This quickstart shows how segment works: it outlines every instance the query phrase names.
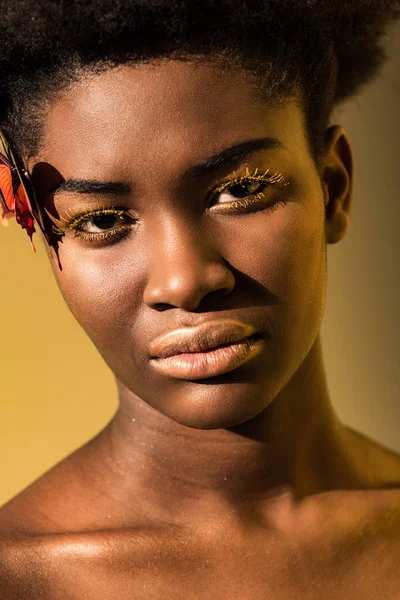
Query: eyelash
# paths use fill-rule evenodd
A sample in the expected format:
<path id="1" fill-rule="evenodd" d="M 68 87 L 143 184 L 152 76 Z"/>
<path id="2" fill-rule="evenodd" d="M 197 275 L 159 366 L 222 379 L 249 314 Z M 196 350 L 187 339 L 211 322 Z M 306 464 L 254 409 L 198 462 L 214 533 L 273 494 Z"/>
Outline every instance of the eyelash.
<path id="1" fill-rule="evenodd" d="M 100 207 L 83 213 L 74 214 L 69 213 L 70 220 L 64 218 L 60 219 L 56 219 L 49 215 L 54 223 L 53 228 L 53 232 L 58 235 L 63 235 L 70 231 L 74 232 L 75 236 L 86 241 L 108 241 L 120 239 L 126 235 L 129 230 L 124 226 L 118 227 L 106 232 L 100 233 L 96 233 L 86 232 L 78 227 L 84 223 L 89 222 L 94 218 L 98 216 L 103 216 L 108 214 L 125 219 L 130 218 L 132 223 L 136 223 L 140 220 L 130 216 L 128 210 L 117 207 L 104 208 Z"/>
<path id="2" fill-rule="evenodd" d="M 236 176 L 232 179 L 219 181 L 212 189 L 211 194 L 220 193 L 230 188 L 240 185 L 245 188 L 246 183 L 261 182 L 270 186 L 276 184 L 286 187 L 290 184 L 281 173 L 275 173 L 269 176 L 269 168 L 262 174 L 258 174 L 258 168 L 252 173 L 246 168 L 246 174 L 237 177 L 235 171 L 232 173 Z M 225 212 L 233 213 L 249 207 L 258 204 L 261 199 L 265 197 L 265 192 L 260 192 L 256 194 L 249 194 L 246 199 L 225 203 L 226 208 L 219 209 Z M 280 205 L 286 204 L 287 200 L 280 199 L 267 207 L 257 212 L 268 213 L 273 211 Z"/>
<path id="3" fill-rule="evenodd" d="M 83 213 L 68 214 L 69 218 L 56 219 L 48 213 L 53 223 L 53 232 L 57 235 L 63 235 L 70 231 L 74 232 L 74 236 L 89 242 L 115 242 L 127 236 L 130 230 L 126 225 L 118 227 L 106 232 L 98 233 L 86 232 L 79 227 L 83 224 L 89 222 L 95 217 L 109 214 L 114 216 L 131 220 L 131 224 L 136 224 L 140 220 L 128 214 L 132 211 L 116 207 L 104 208 L 99 207 Z M 246 187 L 246 184 L 257 182 L 264 183 L 268 186 L 276 184 L 284 186 L 290 185 L 281 173 L 275 173 L 269 176 L 269 168 L 263 173 L 258 173 L 258 167 L 251 174 L 246 167 L 246 174 L 236 177 L 236 171 L 233 172 L 234 178 L 221 180 L 212 187 L 208 195 L 216 195 L 236 186 Z M 265 196 L 265 192 L 259 192 L 255 194 L 250 194 L 241 200 L 225 203 L 226 208 L 221 208 L 222 212 L 233 213 L 240 212 L 251 206 L 259 203 Z M 256 212 L 267 213 L 274 211 L 281 205 L 287 204 L 287 200 L 281 198 L 266 208 Z"/>

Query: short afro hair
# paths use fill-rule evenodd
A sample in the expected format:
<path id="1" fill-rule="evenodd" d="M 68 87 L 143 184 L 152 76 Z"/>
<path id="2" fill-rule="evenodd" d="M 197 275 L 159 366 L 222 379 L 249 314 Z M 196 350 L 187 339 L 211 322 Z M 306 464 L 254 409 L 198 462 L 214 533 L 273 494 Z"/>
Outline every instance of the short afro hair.
<path id="1" fill-rule="evenodd" d="M 383 42 L 386 28 L 400 16 L 400 0 L 92 0 L 0 0 L 2 18 L 0 24 L 0 127 L 20 154 L 33 154 L 38 148 L 40 137 L 40 110 L 46 99 L 72 81 L 84 70 L 93 70 L 130 63 L 151 62 L 164 58 L 213 60 L 243 68 L 257 77 L 260 94 L 277 100 L 300 90 L 304 107 L 311 150 L 315 156 L 321 151 L 323 136 L 334 106 L 352 95 L 375 75 L 386 57 Z"/>

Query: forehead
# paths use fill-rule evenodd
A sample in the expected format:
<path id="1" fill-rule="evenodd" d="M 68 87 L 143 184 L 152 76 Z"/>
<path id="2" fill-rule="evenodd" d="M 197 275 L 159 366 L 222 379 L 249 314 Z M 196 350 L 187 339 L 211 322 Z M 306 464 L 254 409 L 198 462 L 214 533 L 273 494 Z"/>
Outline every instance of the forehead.
<path id="1" fill-rule="evenodd" d="M 61 170 L 64 176 L 95 177 L 107 166 L 110 175 L 120 176 L 124 168 L 131 168 L 132 158 L 143 166 L 143 161 L 150 161 L 173 167 L 181 155 L 188 163 L 195 162 L 211 152 L 239 141 L 259 136 L 261 132 L 277 139 L 286 147 L 306 145 L 303 111 L 297 97 L 273 101 L 260 98 L 256 92 L 257 80 L 249 73 L 237 68 L 225 68 L 209 63 L 187 62 L 165 60 L 158 63 L 118 67 L 96 74 L 86 75 L 66 89 L 51 103 L 46 114 L 43 141 L 39 159 L 50 162 Z"/>

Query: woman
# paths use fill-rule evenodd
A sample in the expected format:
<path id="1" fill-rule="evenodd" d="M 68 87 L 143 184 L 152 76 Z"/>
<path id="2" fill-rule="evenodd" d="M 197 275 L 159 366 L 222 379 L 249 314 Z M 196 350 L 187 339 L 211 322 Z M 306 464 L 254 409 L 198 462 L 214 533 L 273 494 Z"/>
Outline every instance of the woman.
<path id="1" fill-rule="evenodd" d="M 66 303 L 115 375 L 121 404 L 114 418 L 100 434 L 53 468 L 0 509 L 0 599 L 35 599 L 284 598 L 400 598 L 400 457 L 345 427 L 332 410 L 325 376 L 320 337 L 325 298 L 327 245 L 339 242 L 348 230 L 353 178 L 352 154 L 343 127 L 328 124 L 332 108 L 373 76 L 382 62 L 381 34 L 400 13 L 398 1 L 332 3 L 323 1 L 175 2 L 61 2 L 27 0 L 6 11 L 1 33 L 1 128 L 10 148 L 2 163 L 8 178 L 3 185 L 3 218 L 15 215 L 32 240 L 36 223 L 46 243 L 53 271 Z"/>

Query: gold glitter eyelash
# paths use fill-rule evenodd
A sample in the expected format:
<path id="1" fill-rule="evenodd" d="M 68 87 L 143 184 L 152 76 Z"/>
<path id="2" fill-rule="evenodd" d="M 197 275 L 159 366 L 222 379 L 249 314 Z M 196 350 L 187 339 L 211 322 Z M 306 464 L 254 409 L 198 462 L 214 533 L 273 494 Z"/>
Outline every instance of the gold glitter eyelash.
<path id="1" fill-rule="evenodd" d="M 279 173 L 275 173 L 271 175 L 268 175 L 270 169 L 268 169 L 263 173 L 258 173 L 258 168 L 256 168 L 254 172 L 251 173 L 247 166 L 245 175 L 237 176 L 235 171 L 233 172 L 234 178 L 227 180 L 226 179 L 220 182 L 214 187 L 212 191 L 217 193 L 223 191 L 229 186 L 233 186 L 254 181 L 264 181 L 270 184 L 279 184 L 283 183 L 285 186 L 290 184 L 286 180 L 283 175 Z"/>
<path id="2" fill-rule="evenodd" d="M 105 214 L 111 214 L 119 217 L 126 216 L 129 211 L 116 208 L 117 207 L 112 207 L 108 208 L 100 208 L 85 212 L 81 214 L 77 215 L 70 211 L 65 211 L 69 218 L 61 217 L 60 219 L 56 219 L 46 211 L 54 224 L 52 228 L 55 234 L 62 235 L 66 233 L 67 231 L 75 229 L 80 224 L 86 222 L 97 216 L 102 216 Z"/>
<path id="3" fill-rule="evenodd" d="M 98 206 L 89 211 L 78 214 L 72 209 L 66 211 L 66 217 L 56 218 L 45 208 L 46 212 L 53 223 L 52 229 L 55 234 L 59 235 L 63 235 L 68 231 L 76 229 L 78 225 L 89 221 L 97 216 L 102 216 L 106 214 L 111 214 L 117 217 L 129 216 L 134 220 L 138 220 L 132 215 L 130 210 L 125 210 L 114 207 L 105 208 L 98 204 Z M 223 180 L 217 183 L 211 190 L 212 193 L 219 193 L 230 187 L 237 185 L 243 185 L 250 182 L 263 181 L 268 184 L 282 184 L 286 187 L 289 183 L 281 173 L 276 173 L 269 175 L 270 169 L 268 169 L 263 173 L 258 173 L 258 167 L 251 173 L 247 167 L 244 175 L 238 176 L 233 170 L 233 178 Z M 253 198 L 236 200 L 235 206 L 245 208 L 253 204 L 255 200 L 261 200 L 264 196 L 263 191 L 256 194 L 249 194 Z"/>

